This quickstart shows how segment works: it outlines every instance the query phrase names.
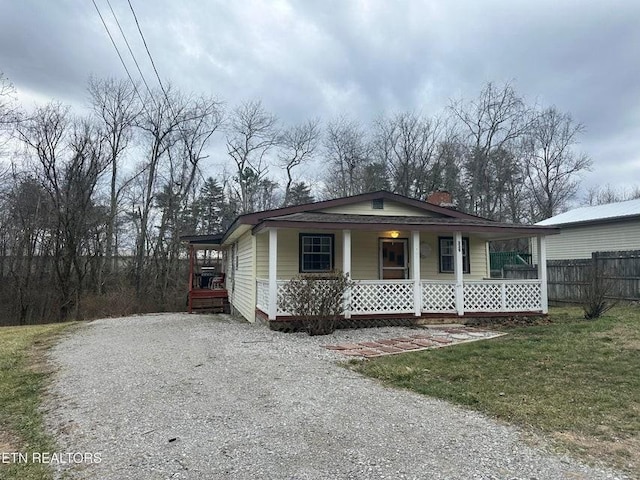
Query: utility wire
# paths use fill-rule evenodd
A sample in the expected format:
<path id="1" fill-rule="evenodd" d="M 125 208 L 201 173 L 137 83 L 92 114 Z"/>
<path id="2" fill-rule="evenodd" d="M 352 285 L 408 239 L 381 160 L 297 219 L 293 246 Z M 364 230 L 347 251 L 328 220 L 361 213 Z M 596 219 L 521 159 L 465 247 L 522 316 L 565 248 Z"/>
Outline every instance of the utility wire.
<path id="1" fill-rule="evenodd" d="M 92 2 L 113 45 L 129 79 L 131 82 L 135 92 L 140 100 L 143 107 L 149 116 L 145 103 L 137 87 L 135 82 L 132 77 L 114 40 L 106 23 L 95 1 L 96 0 L 92 0 Z"/>
<path id="2" fill-rule="evenodd" d="M 155 103 L 152 92 L 141 69 L 124 32 L 114 11 L 110 2 L 110 0 L 106 0 L 110 10 L 119 29 L 127 47 L 136 67 L 149 94 L 152 100 Z"/>
<path id="3" fill-rule="evenodd" d="M 169 99 L 166 91 L 164 87 L 152 56 L 149 49 L 134 9 L 131 0 L 127 0 L 132 13 L 138 30 L 141 37 L 147 53 L 160 86 L 168 105 L 172 112 L 175 117 L 172 104 Z"/>

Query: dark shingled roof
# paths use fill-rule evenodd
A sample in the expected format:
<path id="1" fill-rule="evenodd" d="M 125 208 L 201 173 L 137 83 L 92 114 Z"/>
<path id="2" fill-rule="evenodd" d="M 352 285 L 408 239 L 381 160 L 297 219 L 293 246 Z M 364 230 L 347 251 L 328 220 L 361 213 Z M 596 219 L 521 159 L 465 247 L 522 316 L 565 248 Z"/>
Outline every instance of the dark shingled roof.
<path id="1" fill-rule="evenodd" d="M 476 217 L 472 218 L 463 218 L 432 216 L 397 216 L 375 215 L 339 214 L 316 212 L 302 212 L 266 218 L 255 228 L 262 228 L 271 226 L 292 227 L 304 225 L 308 227 L 325 228 L 343 228 L 347 226 L 354 229 L 373 230 L 381 228 L 400 229 L 404 227 L 425 231 L 434 231 L 451 232 L 459 229 L 469 232 L 490 232 L 519 233 L 535 235 L 545 233 L 557 233 L 557 229 L 545 227 L 496 222 Z"/>
<path id="2" fill-rule="evenodd" d="M 347 197 L 239 215 L 220 239 L 218 235 L 204 236 L 183 236 L 180 240 L 194 244 L 223 244 L 244 226 L 243 233 L 248 227 L 256 233 L 268 227 L 297 228 L 310 228 L 330 230 L 352 229 L 373 231 L 378 229 L 391 230 L 406 230 L 451 233 L 456 232 L 483 233 L 495 238 L 513 238 L 560 233 L 559 229 L 550 227 L 523 225 L 496 222 L 459 211 L 385 191 L 378 191 Z M 424 211 L 423 215 L 414 216 L 410 215 L 394 216 L 323 213 L 321 210 L 377 200 L 384 199 Z"/>
<path id="3" fill-rule="evenodd" d="M 444 224 L 457 225 L 485 225 L 490 224 L 496 226 L 515 226 L 513 224 L 494 222 L 482 219 L 464 219 L 448 217 L 424 216 L 400 216 L 378 215 L 338 214 L 326 213 L 304 212 L 287 215 L 267 218 L 266 221 L 316 222 L 323 223 L 353 223 L 376 224 L 428 225 L 440 225 Z"/>

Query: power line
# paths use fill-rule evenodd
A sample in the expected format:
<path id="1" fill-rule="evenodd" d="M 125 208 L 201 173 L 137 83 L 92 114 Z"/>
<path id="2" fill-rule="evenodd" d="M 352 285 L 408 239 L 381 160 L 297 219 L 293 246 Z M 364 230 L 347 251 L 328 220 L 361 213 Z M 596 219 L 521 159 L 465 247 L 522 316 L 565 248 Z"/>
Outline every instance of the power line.
<path id="1" fill-rule="evenodd" d="M 175 112 L 173 112 L 173 108 L 166 91 L 163 85 L 154 61 L 151 54 L 149 49 L 145 38 L 138 20 L 137 16 L 130 0 L 127 1 L 129 5 L 132 13 L 138 30 L 141 37 L 147 53 L 152 65 L 154 71 L 159 83 L 161 89 L 164 95 L 168 105 L 172 112 L 175 118 Z"/>
<path id="2" fill-rule="evenodd" d="M 147 110 L 143 99 L 128 69 L 118 48 L 102 15 L 95 1 L 96 0 L 92 0 L 92 2 L 113 45 L 129 79 L 131 82 L 135 92 L 140 100 L 141 100 L 141 104 L 145 111 Z M 148 116 L 149 114 L 148 110 L 147 112 Z"/>
<path id="3" fill-rule="evenodd" d="M 153 102 L 153 95 L 144 75 L 135 56 L 124 32 L 113 9 L 109 0 L 106 0 L 110 10 L 119 29 L 127 47 L 136 67 L 149 94 Z"/>

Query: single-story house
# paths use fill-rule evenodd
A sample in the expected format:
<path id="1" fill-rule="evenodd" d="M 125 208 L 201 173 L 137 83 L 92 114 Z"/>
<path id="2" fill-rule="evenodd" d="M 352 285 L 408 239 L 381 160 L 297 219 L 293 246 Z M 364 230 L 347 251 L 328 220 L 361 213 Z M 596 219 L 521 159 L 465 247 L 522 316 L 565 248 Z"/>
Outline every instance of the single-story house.
<path id="1" fill-rule="evenodd" d="M 252 323 L 257 317 L 272 322 L 286 321 L 291 318 L 281 299 L 285 283 L 299 273 L 319 273 L 339 270 L 348 273 L 354 284 L 348 293 L 350 301 L 344 316 L 351 319 L 452 317 L 506 314 L 547 314 L 546 270 L 541 266 L 537 280 L 495 280 L 490 278 L 488 245 L 490 241 L 517 238 L 536 238 L 539 255 L 538 265 L 545 266 L 546 236 L 558 232 L 554 227 L 510 224 L 495 222 L 449 208 L 451 202 L 430 203 L 383 191 L 240 215 L 222 236 L 185 236 L 192 253 L 199 248 L 216 248 L 222 251 L 226 289 L 232 310 Z"/>
<path id="2" fill-rule="evenodd" d="M 640 250 L 640 199 L 626 201 L 594 206 L 587 206 L 568 211 L 537 223 L 538 226 L 555 227 L 560 229 L 560 234 L 550 237 L 547 241 L 547 260 L 591 259 L 593 252 L 608 251 Z"/>

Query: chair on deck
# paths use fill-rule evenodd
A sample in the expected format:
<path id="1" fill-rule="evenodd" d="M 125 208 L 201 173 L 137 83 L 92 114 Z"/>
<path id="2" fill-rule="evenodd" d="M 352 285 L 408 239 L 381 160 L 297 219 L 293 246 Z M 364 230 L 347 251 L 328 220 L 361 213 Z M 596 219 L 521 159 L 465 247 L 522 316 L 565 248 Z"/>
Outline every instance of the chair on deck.
<path id="1" fill-rule="evenodd" d="M 213 289 L 224 289 L 225 273 L 220 273 L 215 276 L 210 278 L 208 286 L 208 288 Z"/>

